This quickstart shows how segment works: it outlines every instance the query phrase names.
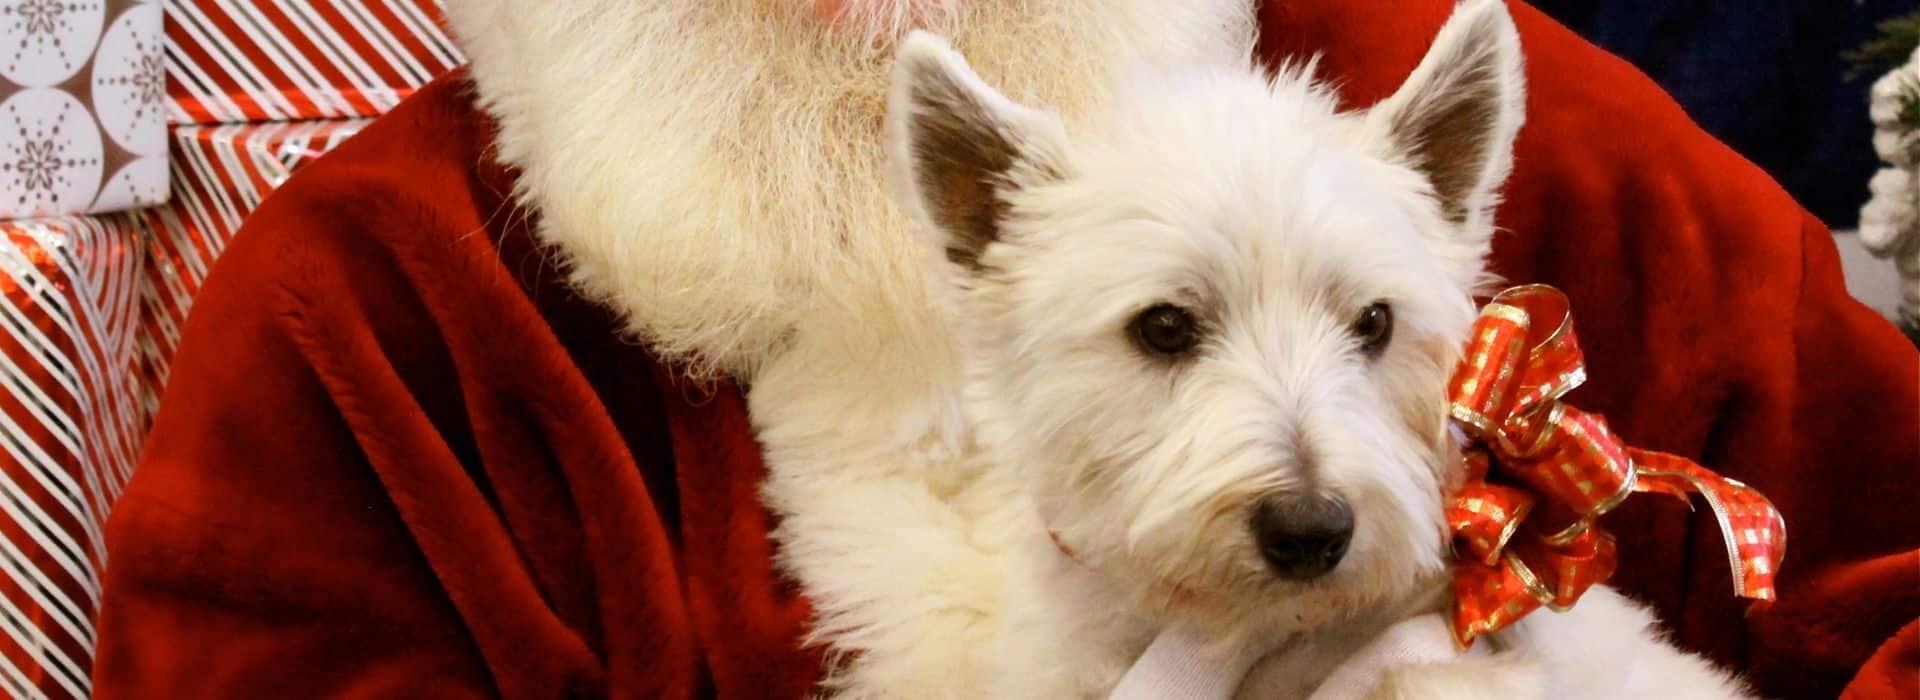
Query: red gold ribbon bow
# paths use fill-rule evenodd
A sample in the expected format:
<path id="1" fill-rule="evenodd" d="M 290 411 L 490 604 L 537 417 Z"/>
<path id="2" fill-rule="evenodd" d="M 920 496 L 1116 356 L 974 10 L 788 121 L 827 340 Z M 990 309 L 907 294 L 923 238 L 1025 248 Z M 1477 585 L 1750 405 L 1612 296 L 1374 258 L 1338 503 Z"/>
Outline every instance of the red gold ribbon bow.
<path id="1" fill-rule="evenodd" d="M 1464 649 L 1480 634 L 1497 631 L 1543 605 L 1560 611 L 1573 605 L 1588 588 L 1613 574 L 1618 557 L 1614 539 L 1594 522 L 1635 491 L 1664 493 L 1684 500 L 1697 493 L 1710 505 L 1725 537 L 1736 596 L 1759 600 L 1774 599 L 1773 577 L 1785 552 L 1784 519 L 1763 495 L 1740 482 L 1720 476 L 1679 456 L 1629 447 L 1612 434 L 1603 418 L 1560 403 L 1559 398 L 1585 381 L 1583 357 L 1574 334 L 1567 297 L 1552 286 L 1532 285 L 1506 289 L 1481 310 L 1461 364 L 1449 384 L 1450 414 L 1469 439 L 1466 479 L 1445 510 L 1456 544 L 1454 636 Z"/>

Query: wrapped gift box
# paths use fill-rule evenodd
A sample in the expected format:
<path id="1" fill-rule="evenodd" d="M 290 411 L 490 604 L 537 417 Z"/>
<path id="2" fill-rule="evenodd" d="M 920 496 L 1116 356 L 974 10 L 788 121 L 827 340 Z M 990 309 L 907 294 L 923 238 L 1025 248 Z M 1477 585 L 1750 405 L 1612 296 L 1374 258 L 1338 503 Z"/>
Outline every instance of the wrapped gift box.
<path id="1" fill-rule="evenodd" d="M 0 0 L 0 81 L 0 218 L 19 218 L 116 211 L 163 203 L 168 190 L 160 2 L 124 0 L 75 0 L 64 2 Z"/>
<path id="2" fill-rule="evenodd" d="M 107 510 L 131 473 L 145 419 L 140 403 L 135 339 L 139 318 L 138 290 L 142 252 L 140 215 L 128 213 L 101 217 L 78 216 L 0 222 L 7 238 L 0 248 L 0 285 L 5 291 L 0 349 L 5 381 L 0 401 L 0 584 L 0 687 L 12 697 L 85 697 L 94 635 L 92 623 L 100 592 L 99 571 L 105 560 L 102 527 Z"/>
<path id="3" fill-rule="evenodd" d="M 282 0 L 274 3 L 215 0 L 166 0 L 170 118 L 176 125 L 377 116 L 432 79 L 464 61 L 439 23 L 439 2 L 432 0 Z"/>

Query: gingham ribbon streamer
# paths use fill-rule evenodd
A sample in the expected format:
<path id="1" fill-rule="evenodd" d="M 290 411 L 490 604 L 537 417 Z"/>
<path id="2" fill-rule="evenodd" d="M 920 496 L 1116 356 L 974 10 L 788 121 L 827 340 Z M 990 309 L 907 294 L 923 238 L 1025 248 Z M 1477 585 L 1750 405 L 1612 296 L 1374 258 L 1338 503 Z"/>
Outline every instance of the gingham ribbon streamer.
<path id="1" fill-rule="evenodd" d="M 1481 310 L 1461 364 L 1449 385 L 1450 414 L 1469 439 L 1466 480 L 1445 510 L 1457 549 L 1452 627 L 1457 642 L 1466 648 L 1479 635 L 1499 630 L 1541 606 L 1564 610 L 1613 572 L 1619 558 L 1614 539 L 1594 522 L 1635 491 L 1663 493 L 1685 500 L 1697 493 L 1709 504 L 1725 538 L 1736 596 L 1759 600 L 1774 599 L 1773 577 L 1784 555 L 1786 539 L 1783 517 L 1761 493 L 1674 455 L 1628 447 L 1611 433 L 1603 418 L 1560 403 L 1559 398 L 1585 381 L 1583 357 L 1574 334 L 1567 297 L 1552 287 L 1533 285 L 1506 289 Z"/>

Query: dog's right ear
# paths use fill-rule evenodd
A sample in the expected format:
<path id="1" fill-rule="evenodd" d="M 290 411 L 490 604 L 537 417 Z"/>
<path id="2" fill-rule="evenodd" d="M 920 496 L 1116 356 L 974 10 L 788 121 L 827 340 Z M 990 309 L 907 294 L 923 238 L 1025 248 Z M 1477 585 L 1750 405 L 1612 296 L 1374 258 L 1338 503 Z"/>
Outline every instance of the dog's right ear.
<path id="1" fill-rule="evenodd" d="M 1513 144 L 1524 121 L 1525 84 L 1521 42 L 1504 0 L 1463 0 L 1438 32 L 1428 53 L 1398 90 L 1368 111 L 1369 125 L 1428 178 L 1444 215 L 1478 234 L 1490 235 L 1491 209 L 1513 162 Z"/>
<path id="2" fill-rule="evenodd" d="M 888 118 L 890 148 L 896 176 L 916 214 L 938 235 L 947 259 L 968 271 L 979 270 L 981 251 L 999 238 L 1008 213 L 1008 195 L 1019 188 L 1059 177 L 1064 134 L 1057 120 L 1050 115 L 1015 104 L 982 81 L 941 37 L 917 30 L 906 37 L 898 50 Z"/>

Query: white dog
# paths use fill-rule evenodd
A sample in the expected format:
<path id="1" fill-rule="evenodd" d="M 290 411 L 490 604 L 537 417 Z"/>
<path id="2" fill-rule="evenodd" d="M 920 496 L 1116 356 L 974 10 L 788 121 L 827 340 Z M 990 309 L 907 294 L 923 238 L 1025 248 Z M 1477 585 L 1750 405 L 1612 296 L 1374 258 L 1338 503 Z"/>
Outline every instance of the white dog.
<path id="1" fill-rule="evenodd" d="M 1104 696 L 1162 627 L 1180 621 L 1217 636 L 1220 646 L 1271 649 L 1240 688 L 1242 697 L 1305 697 L 1356 650 L 1396 623 L 1444 609 L 1449 591 L 1442 499 L 1460 463 L 1443 408 L 1444 387 L 1476 312 L 1471 295 L 1486 288 L 1491 215 L 1524 115 L 1519 39 L 1501 1 L 1468 0 L 1447 24 L 1418 68 L 1393 96 L 1366 111 L 1343 113 L 1307 64 L 1266 75 L 1248 63 L 1145 70 L 1120 83 L 1107 103 L 1071 134 L 1052 115 L 1016 104 L 983 83 L 941 39 L 916 33 L 900 47 L 889 126 L 900 183 L 922 228 L 935 234 L 933 261 L 964 349 L 966 414 L 986 461 L 977 479 L 951 488 L 982 517 L 951 526 L 976 551 L 963 562 L 940 561 L 963 581 L 1005 584 L 955 635 L 984 634 L 988 642 L 894 649 L 871 643 L 846 664 L 894 667 L 904 688 L 946 684 L 995 697 Z M 1384 669 L 1374 693 L 1382 697 L 1741 697 L 1733 679 L 1662 641 L 1645 609 L 1598 588 L 1569 613 L 1540 612 L 1479 644 L 1493 653 Z M 853 682 L 852 693 L 890 696 L 896 689 Z"/>

